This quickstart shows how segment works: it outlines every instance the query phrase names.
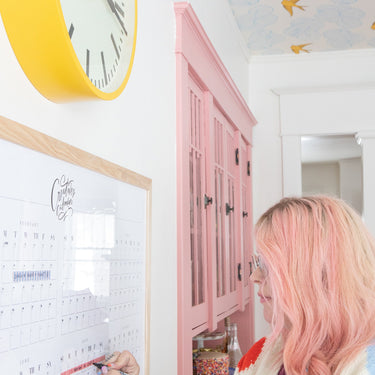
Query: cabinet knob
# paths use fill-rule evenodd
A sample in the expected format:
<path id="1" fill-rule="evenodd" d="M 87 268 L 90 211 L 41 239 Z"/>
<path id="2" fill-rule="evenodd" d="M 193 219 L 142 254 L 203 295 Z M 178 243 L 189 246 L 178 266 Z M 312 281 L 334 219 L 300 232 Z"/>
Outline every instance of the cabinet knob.
<path id="1" fill-rule="evenodd" d="M 242 278 L 242 274 L 241 263 L 238 263 L 237 269 L 238 273 L 238 279 L 240 282 Z"/>
<path id="2" fill-rule="evenodd" d="M 231 207 L 228 202 L 227 204 L 226 202 L 226 215 L 230 215 L 228 214 L 232 211 L 234 211 L 234 206 Z"/>
<path id="3" fill-rule="evenodd" d="M 242 216 L 244 217 L 248 217 L 248 212 L 244 211 L 243 210 Z"/>
<path id="4" fill-rule="evenodd" d="M 209 197 L 205 194 L 204 198 L 204 202 L 205 208 L 209 205 L 213 203 L 213 198 L 211 197 Z"/>

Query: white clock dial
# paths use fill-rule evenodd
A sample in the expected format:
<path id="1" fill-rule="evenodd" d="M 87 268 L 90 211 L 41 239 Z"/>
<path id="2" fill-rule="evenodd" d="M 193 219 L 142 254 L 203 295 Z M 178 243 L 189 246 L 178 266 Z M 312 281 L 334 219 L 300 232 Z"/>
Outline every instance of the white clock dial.
<path id="1" fill-rule="evenodd" d="M 133 46 L 135 42 L 135 27 L 136 17 L 135 0 L 60 0 L 67 30 L 74 49 L 83 70 L 94 85 L 103 92 L 112 92 L 119 88 L 131 67 Z"/>

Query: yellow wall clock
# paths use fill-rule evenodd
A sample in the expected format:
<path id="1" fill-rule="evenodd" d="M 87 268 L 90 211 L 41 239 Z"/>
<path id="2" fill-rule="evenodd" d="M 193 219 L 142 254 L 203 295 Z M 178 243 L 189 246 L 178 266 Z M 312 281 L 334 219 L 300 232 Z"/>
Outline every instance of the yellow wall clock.
<path id="1" fill-rule="evenodd" d="M 0 0 L 0 11 L 7 34 L 15 54 L 27 77 L 39 92 L 51 101 L 58 102 L 97 99 L 112 100 L 122 92 L 129 78 L 133 63 L 135 51 L 137 28 L 137 0 Z"/>

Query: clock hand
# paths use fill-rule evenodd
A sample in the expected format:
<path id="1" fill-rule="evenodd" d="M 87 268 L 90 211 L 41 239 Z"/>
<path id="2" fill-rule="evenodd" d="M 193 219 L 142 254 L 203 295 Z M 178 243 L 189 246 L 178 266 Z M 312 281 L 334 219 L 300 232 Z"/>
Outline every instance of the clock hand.
<path id="1" fill-rule="evenodd" d="M 119 15 L 114 2 L 113 0 L 107 0 L 107 2 L 109 5 L 111 10 L 115 15 L 119 22 L 126 36 L 128 34 L 125 28 L 124 24 Z"/>

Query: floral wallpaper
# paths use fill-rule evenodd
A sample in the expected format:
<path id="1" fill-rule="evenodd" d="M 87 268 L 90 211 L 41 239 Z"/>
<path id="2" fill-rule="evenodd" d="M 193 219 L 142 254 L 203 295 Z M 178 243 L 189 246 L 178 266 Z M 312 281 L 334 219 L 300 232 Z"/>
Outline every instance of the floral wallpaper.
<path id="1" fill-rule="evenodd" d="M 375 48 L 375 0 L 228 0 L 240 30 L 252 55 L 280 54 L 291 53 L 300 54 L 312 52 L 335 51 L 342 50 Z"/>

